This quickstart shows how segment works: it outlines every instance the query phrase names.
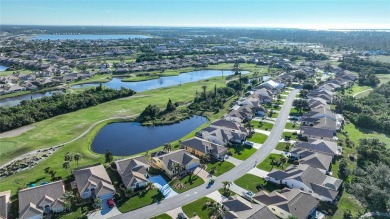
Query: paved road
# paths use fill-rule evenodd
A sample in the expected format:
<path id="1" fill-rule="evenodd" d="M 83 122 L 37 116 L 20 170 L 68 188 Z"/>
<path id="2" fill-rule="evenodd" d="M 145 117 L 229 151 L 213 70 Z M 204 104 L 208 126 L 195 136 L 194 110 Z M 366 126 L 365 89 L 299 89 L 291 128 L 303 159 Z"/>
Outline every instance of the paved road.
<path id="1" fill-rule="evenodd" d="M 149 218 L 155 216 L 189 203 L 207 195 L 223 187 L 222 182 L 225 181 L 233 181 L 245 174 L 254 167 L 255 163 L 259 163 L 267 157 L 277 145 L 280 139 L 290 112 L 292 103 L 296 94 L 299 92 L 295 88 L 288 96 L 285 101 L 283 107 L 271 132 L 267 139 L 261 148 L 255 152 L 252 156 L 242 163 L 226 173 L 216 178 L 215 183 L 209 188 L 207 188 L 207 184 L 204 184 L 195 188 L 175 196 L 175 197 L 165 200 L 159 203 L 155 203 L 133 211 L 116 216 L 113 218 L 120 219 L 136 218 L 134 219 Z"/>

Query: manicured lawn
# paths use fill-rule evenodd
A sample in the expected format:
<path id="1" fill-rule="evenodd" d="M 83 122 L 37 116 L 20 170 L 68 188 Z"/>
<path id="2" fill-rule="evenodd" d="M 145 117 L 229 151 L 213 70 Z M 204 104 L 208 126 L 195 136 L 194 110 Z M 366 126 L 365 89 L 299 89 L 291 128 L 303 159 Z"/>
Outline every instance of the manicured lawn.
<path id="1" fill-rule="evenodd" d="M 283 142 L 279 142 L 275 148 L 276 150 L 285 151 L 286 151 L 286 147 L 288 144 L 289 148 L 287 151 L 290 151 L 291 149 L 291 144 Z"/>
<path id="2" fill-rule="evenodd" d="M 265 180 L 264 179 L 254 175 L 250 174 L 246 174 L 234 181 L 235 184 L 239 186 L 256 194 L 259 190 L 264 189 L 269 192 L 273 191 L 280 188 L 275 184 L 271 183 L 269 183 Z"/>
<path id="3" fill-rule="evenodd" d="M 282 137 L 285 138 L 287 137 L 285 136 L 290 136 L 290 140 L 296 140 L 298 136 L 297 134 L 289 132 L 283 132 Z"/>
<path id="4" fill-rule="evenodd" d="M 263 122 L 252 120 L 251 123 L 254 127 L 256 129 L 266 130 L 269 131 L 273 128 L 273 124 L 271 123 Z"/>
<path id="5" fill-rule="evenodd" d="M 249 141 L 261 144 L 263 144 L 266 140 L 268 136 L 264 134 L 258 133 L 254 133 L 251 137 L 247 139 Z"/>
<path id="6" fill-rule="evenodd" d="M 292 90 L 287 90 L 282 93 L 284 95 L 288 95 L 291 91 Z"/>
<path id="7" fill-rule="evenodd" d="M 299 111 L 299 110 L 295 108 L 291 108 L 290 113 L 289 115 L 292 116 L 300 116 L 307 112 L 309 111 L 307 110 L 303 110 Z"/>
<path id="8" fill-rule="evenodd" d="M 226 172 L 234 168 L 234 165 L 229 162 L 225 161 L 222 162 L 214 160 L 212 161 L 206 165 L 207 167 L 206 171 L 210 172 L 210 170 L 214 167 L 215 167 L 215 171 L 214 171 L 213 175 L 217 176 L 221 175 Z"/>
<path id="9" fill-rule="evenodd" d="M 299 125 L 297 124 L 294 125 L 294 123 L 288 122 L 287 121 L 285 128 L 286 129 L 300 130 L 299 129 Z"/>
<path id="10" fill-rule="evenodd" d="M 224 196 L 226 197 L 230 197 L 236 195 L 236 193 L 235 193 L 228 188 L 228 189 L 225 194 L 224 188 L 220 188 L 219 190 L 218 188 L 219 193 Z"/>
<path id="11" fill-rule="evenodd" d="M 206 202 L 210 201 L 213 202 L 213 200 L 206 197 L 204 197 L 202 198 L 197 200 L 186 205 L 182 206 L 183 212 L 190 218 L 194 216 L 194 212 L 199 218 L 203 219 L 207 219 L 209 218 L 208 213 L 209 213 L 206 207 L 205 206 Z"/>
<path id="12" fill-rule="evenodd" d="M 245 160 L 249 157 L 254 153 L 256 152 L 256 149 L 252 147 L 237 146 L 233 146 L 228 150 L 233 154 L 232 156 L 237 159 L 241 160 Z"/>
<path id="13" fill-rule="evenodd" d="M 163 213 L 165 214 L 161 214 L 157 216 L 150 218 L 153 219 L 174 219 L 172 217 L 167 214 Z"/>
<path id="14" fill-rule="evenodd" d="M 267 171 L 271 171 L 272 169 L 276 169 L 283 170 L 287 168 L 289 164 L 287 163 L 284 164 L 279 166 L 273 165 L 271 165 L 272 158 L 274 158 L 275 161 L 279 161 L 280 159 L 283 155 L 271 153 L 259 164 L 258 164 L 257 168 Z"/>
<path id="15" fill-rule="evenodd" d="M 178 193 L 182 193 L 198 186 L 204 183 L 203 179 L 200 177 L 193 174 L 190 174 L 180 179 L 176 179 L 170 182 L 169 183 L 173 190 L 174 190 Z M 180 182 L 179 181 L 183 183 L 186 188 L 177 189 L 174 187 L 176 183 Z"/>
<path id="16" fill-rule="evenodd" d="M 280 113 L 275 113 L 275 112 L 269 117 L 273 118 L 277 118 L 279 114 Z"/>
<path id="17" fill-rule="evenodd" d="M 381 141 L 386 143 L 387 147 L 390 148 L 390 136 L 385 134 L 376 132 L 371 130 L 366 129 L 357 127 L 353 124 L 351 123 L 349 123 L 345 125 L 343 130 L 349 133 L 348 134 L 348 135 L 352 141 L 353 140 L 357 145 L 359 139 L 364 138 L 377 138 Z"/>
<path id="18" fill-rule="evenodd" d="M 148 191 L 142 192 L 140 194 L 130 198 L 124 198 L 127 199 L 126 201 L 117 203 L 118 208 L 122 213 L 137 209 L 151 204 L 159 201 L 163 200 L 164 197 L 158 189 L 153 189 Z"/>

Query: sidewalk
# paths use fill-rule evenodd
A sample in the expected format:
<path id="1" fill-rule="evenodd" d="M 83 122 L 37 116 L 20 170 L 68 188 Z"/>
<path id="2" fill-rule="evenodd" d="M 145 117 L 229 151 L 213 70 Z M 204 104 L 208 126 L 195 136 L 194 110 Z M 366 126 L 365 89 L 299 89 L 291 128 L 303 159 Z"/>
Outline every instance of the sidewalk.
<path id="1" fill-rule="evenodd" d="M 224 159 L 226 161 L 231 163 L 236 166 L 240 165 L 243 161 L 241 160 L 239 160 L 231 156 L 226 155 Z"/>
<path id="2" fill-rule="evenodd" d="M 287 157 L 291 155 L 291 153 L 287 152 L 274 149 L 273 148 L 272 153 L 276 154 L 285 155 L 283 156 Z"/>
<path id="3" fill-rule="evenodd" d="M 238 186 L 232 182 L 232 183 L 229 188 L 230 190 L 239 195 L 242 196 L 242 194 L 247 192 L 248 191 L 243 188 Z"/>
<path id="4" fill-rule="evenodd" d="M 219 203 L 223 203 L 221 202 L 223 201 L 228 198 L 226 198 L 226 197 L 219 193 L 218 189 L 217 191 L 215 191 L 207 195 L 206 197 L 210 198 Z"/>
<path id="5" fill-rule="evenodd" d="M 269 136 L 271 132 L 269 131 L 262 130 L 258 129 L 254 129 L 255 132 L 263 134 L 268 136 L 268 134 Z"/>
<path id="6" fill-rule="evenodd" d="M 301 130 L 288 129 L 284 129 L 284 132 L 291 132 L 292 133 L 297 132 L 299 135 L 299 131 Z"/>

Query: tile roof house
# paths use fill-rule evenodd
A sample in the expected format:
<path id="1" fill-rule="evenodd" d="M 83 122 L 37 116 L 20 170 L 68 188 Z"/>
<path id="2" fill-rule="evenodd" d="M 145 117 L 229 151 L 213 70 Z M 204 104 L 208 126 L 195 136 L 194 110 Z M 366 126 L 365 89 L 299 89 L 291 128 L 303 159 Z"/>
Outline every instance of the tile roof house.
<path id="1" fill-rule="evenodd" d="M 310 138 L 314 138 L 321 139 L 329 141 L 335 141 L 336 139 L 336 132 L 332 130 L 329 129 L 319 128 L 308 126 L 301 126 L 300 129 L 300 133 L 301 133 L 303 137 Z"/>
<path id="2" fill-rule="evenodd" d="M 231 111 L 228 114 L 224 115 L 224 119 L 227 120 L 235 122 L 241 123 L 245 121 L 251 120 L 255 117 L 256 111 L 255 107 L 252 107 L 248 105 L 246 106 L 237 106 L 233 107 Z"/>
<path id="3" fill-rule="evenodd" d="M 245 141 L 248 134 L 247 132 L 244 132 L 232 129 L 229 129 L 221 127 L 210 126 L 198 131 L 195 135 L 195 136 L 203 139 L 213 143 L 221 145 L 226 146 L 230 143 L 235 143 L 240 144 L 244 141 Z"/>
<path id="4" fill-rule="evenodd" d="M 8 191 L 6 191 L 0 192 L 0 219 L 7 219 L 9 216 L 11 204 L 10 200 L 11 192 L 9 189 Z"/>
<path id="5" fill-rule="evenodd" d="M 257 99 L 262 103 L 268 103 L 273 101 L 273 96 L 272 92 L 268 90 L 265 88 L 262 88 L 255 90 L 253 95 L 252 96 Z"/>
<path id="6" fill-rule="evenodd" d="M 146 186 L 148 182 L 148 169 L 150 166 L 148 162 L 144 156 L 140 156 L 140 157 L 131 158 L 115 161 L 118 172 L 121 177 L 122 181 L 126 188 L 130 188 L 134 189 Z"/>
<path id="7" fill-rule="evenodd" d="M 195 137 L 182 142 L 181 141 L 181 146 L 187 150 L 189 152 L 198 156 L 204 156 L 208 154 L 217 159 L 218 159 L 222 160 L 225 156 L 228 151 L 228 148 L 224 146 L 210 142 L 207 141 L 196 137 Z"/>
<path id="8" fill-rule="evenodd" d="M 290 216 L 294 216 L 300 219 L 304 219 L 309 218 L 315 212 L 316 208 L 319 203 L 316 199 L 309 194 L 301 191 L 297 189 L 292 189 L 286 188 L 279 192 L 274 191 L 270 193 L 265 191 L 261 191 L 253 197 L 254 201 L 266 205 L 270 209 L 272 213 L 281 218 L 286 219 Z"/>
<path id="9" fill-rule="evenodd" d="M 235 195 L 224 200 L 222 203 L 223 206 L 226 211 L 224 217 L 224 219 L 278 219 L 267 207 L 262 204 L 254 203 L 252 203 L 237 195 Z"/>
<path id="10" fill-rule="evenodd" d="M 245 127 L 243 127 L 241 123 L 239 123 L 222 119 L 218 119 L 220 120 L 216 120 L 210 124 L 210 127 L 214 127 L 227 129 L 239 131 L 244 133 L 248 132 Z"/>
<path id="11" fill-rule="evenodd" d="M 328 154 L 318 153 L 320 152 L 314 152 L 300 148 L 295 148 L 290 151 L 291 158 L 292 157 L 293 157 L 299 160 L 299 164 L 302 164 L 317 168 L 318 169 L 322 172 L 326 174 L 329 170 L 333 159 L 333 156 Z"/>
<path id="12" fill-rule="evenodd" d="M 20 190 L 18 194 L 19 206 L 19 219 L 36 218 L 43 218 L 43 213 L 56 212 L 61 212 L 64 210 L 64 206 L 65 202 L 60 198 L 64 195 L 65 191 L 62 181 L 57 181 L 51 183 L 21 190 Z"/>
<path id="13" fill-rule="evenodd" d="M 152 157 L 150 161 L 152 162 L 150 163 L 152 167 L 160 169 L 164 172 L 169 176 L 171 177 L 176 174 L 181 174 L 185 172 L 191 171 L 198 167 L 200 163 L 200 160 L 196 157 L 187 152 L 185 152 L 187 151 L 183 149 L 181 150 L 177 150 L 160 156 Z M 176 164 L 182 167 L 182 168 L 178 173 L 175 169 Z"/>
<path id="14" fill-rule="evenodd" d="M 81 198 L 86 199 L 91 197 L 98 197 L 103 200 L 103 199 L 107 199 L 112 197 L 115 193 L 115 189 L 103 165 L 100 164 L 95 166 L 85 167 L 80 168 L 74 171 L 74 175 L 77 187 Z"/>
<path id="15" fill-rule="evenodd" d="M 323 128 L 332 130 L 336 131 L 341 129 L 344 123 L 344 121 L 342 120 L 338 120 L 338 119 L 335 114 L 326 107 L 317 107 L 319 108 L 312 109 L 310 112 L 303 114 L 300 120 L 302 124 L 303 125 L 310 126 L 318 128 Z"/>
<path id="16" fill-rule="evenodd" d="M 279 184 L 283 184 L 291 188 L 296 188 L 309 193 L 314 197 L 320 200 L 325 201 L 333 202 L 338 195 L 338 191 L 343 181 L 330 176 L 328 176 L 316 168 L 312 167 L 308 165 L 299 165 L 297 166 L 293 165 L 284 170 L 273 170 L 267 175 L 266 180 Z"/>
<path id="17" fill-rule="evenodd" d="M 298 148 L 307 150 L 315 152 L 319 152 L 324 154 L 328 154 L 334 157 L 334 156 L 341 155 L 342 153 L 342 147 L 338 146 L 337 143 L 337 142 L 332 141 L 328 141 L 317 139 L 309 139 L 309 142 L 297 142 L 294 146 L 294 148 Z"/>

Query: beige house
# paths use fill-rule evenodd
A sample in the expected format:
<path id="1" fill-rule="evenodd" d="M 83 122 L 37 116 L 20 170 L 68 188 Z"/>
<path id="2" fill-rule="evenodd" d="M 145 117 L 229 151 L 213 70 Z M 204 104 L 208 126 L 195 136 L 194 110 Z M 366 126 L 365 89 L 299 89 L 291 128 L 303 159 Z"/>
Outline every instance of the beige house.
<path id="1" fill-rule="evenodd" d="M 84 167 L 80 169 L 75 170 L 74 173 L 76 184 L 81 198 L 85 199 L 89 198 L 93 198 L 97 197 L 103 200 L 105 199 L 112 198 L 115 193 L 115 189 L 103 165 L 99 165 L 90 167 Z"/>
<path id="2" fill-rule="evenodd" d="M 10 199 L 11 191 L 10 190 L 6 191 L 0 192 L 0 219 L 7 219 L 9 215 L 8 215 L 10 211 L 11 204 Z"/>
<path id="3" fill-rule="evenodd" d="M 153 167 L 161 170 L 171 177 L 175 174 L 180 174 L 186 172 L 191 171 L 196 168 L 200 164 L 200 160 L 198 158 L 182 149 L 182 150 L 173 151 L 173 152 L 159 156 L 151 158 L 151 166 Z M 181 169 L 176 169 L 177 166 L 181 167 L 179 168 Z"/>
<path id="4" fill-rule="evenodd" d="M 19 219 L 38 219 L 43 218 L 43 213 L 56 212 L 63 212 L 65 203 L 61 198 L 65 192 L 64 186 L 62 181 L 57 181 L 51 183 L 21 190 L 20 190 L 18 195 L 19 203 Z"/>
<path id="5" fill-rule="evenodd" d="M 319 202 L 313 197 L 309 194 L 301 191 L 297 189 L 292 189 L 284 188 L 280 193 L 275 191 L 268 193 L 265 191 L 261 191 L 253 197 L 254 201 L 266 205 L 270 209 L 272 213 L 281 218 L 286 219 L 290 216 L 294 216 L 300 219 L 304 219 L 309 218 L 310 215 L 315 212 L 317 206 Z"/>
<path id="6" fill-rule="evenodd" d="M 134 189 L 146 186 L 148 182 L 148 171 L 147 171 L 150 166 L 144 156 L 139 156 L 141 157 L 130 158 L 116 161 L 116 166 L 119 174 L 120 174 L 122 181 L 126 188 L 130 188 Z"/>
<path id="7" fill-rule="evenodd" d="M 228 148 L 224 146 L 220 145 L 198 138 L 194 137 L 195 138 L 192 138 L 182 142 L 181 145 L 183 147 L 189 152 L 197 156 L 205 156 L 208 154 L 217 159 L 223 159 L 226 154 L 227 154 L 228 150 Z"/>

